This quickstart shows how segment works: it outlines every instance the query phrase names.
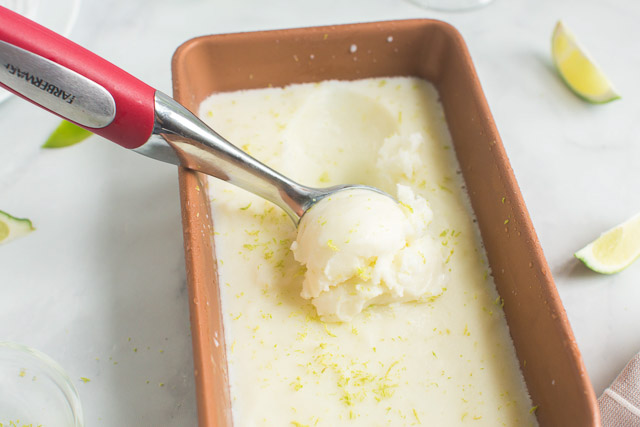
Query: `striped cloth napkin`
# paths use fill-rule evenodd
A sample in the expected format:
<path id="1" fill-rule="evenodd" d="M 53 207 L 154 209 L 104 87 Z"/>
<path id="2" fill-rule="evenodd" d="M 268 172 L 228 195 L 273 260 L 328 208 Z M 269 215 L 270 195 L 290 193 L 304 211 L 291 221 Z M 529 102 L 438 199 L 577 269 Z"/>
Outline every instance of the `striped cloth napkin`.
<path id="1" fill-rule="evenodd" d="M 603 393 L 598 400 L 600 409 L 603 427 L 635 427 L 640 426 L 640 353 L 638 353 L 627 365 L 611 385 Z"/>

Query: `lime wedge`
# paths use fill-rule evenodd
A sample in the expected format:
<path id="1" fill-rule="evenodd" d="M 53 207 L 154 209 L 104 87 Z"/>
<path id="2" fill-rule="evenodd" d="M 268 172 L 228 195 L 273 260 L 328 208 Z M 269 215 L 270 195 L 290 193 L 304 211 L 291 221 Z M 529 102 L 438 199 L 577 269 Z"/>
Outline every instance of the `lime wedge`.
<path id="1" fill-rule="evenodd" d="M 30 220 L 21 218 L 14 217 L 5 212 L 0 211 L 0 244 L 6 243 L 12 240 L 26 235 L 35 229 Z"/>
<path id="2" fill-rule="evenodd" d="M 599 273 L 607 274 L 611 274 L 619 272 L 626 268 L 640 256 L 640 213 L 625 222 L 604 233 L 597 239 L 582 249 L 576 252 L 575 256 L 583 262 L 590 269 Z"/>
<path id="3" fill-rule="evenodd" d="M 66 121 L 62 121 L 59 125 L 48 138 L 47 141 L 43 144 L 42 148 L 59 148 L 71 146 L 83 141 L 93 134 L 93 133 L 70 122 Z"/>
<path id="4" fill-rule="evenodd" d="M 574 36 L 560 20 L 554 30 L 552 38 L 552 58 L 559 73 L 565 82 L 578 96 L 591 103 L 606 103 L 620 98 L 610 82 L 584 49 L 580 47 Z"/>

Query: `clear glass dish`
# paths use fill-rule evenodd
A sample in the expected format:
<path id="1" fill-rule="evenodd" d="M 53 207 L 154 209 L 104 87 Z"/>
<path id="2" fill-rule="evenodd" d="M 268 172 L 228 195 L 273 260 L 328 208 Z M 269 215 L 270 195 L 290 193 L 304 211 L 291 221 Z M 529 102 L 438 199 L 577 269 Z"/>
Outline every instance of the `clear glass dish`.
<path id="1" fill-rule="evenodd" d="M 59 364 L 46 355 L 34 349 L 20 344 L 0 341 L 0 425 L 8 426 L 57 427 L 82 427 L 84 424 L 81 406 L 77 391 L 70 379 Z"/>

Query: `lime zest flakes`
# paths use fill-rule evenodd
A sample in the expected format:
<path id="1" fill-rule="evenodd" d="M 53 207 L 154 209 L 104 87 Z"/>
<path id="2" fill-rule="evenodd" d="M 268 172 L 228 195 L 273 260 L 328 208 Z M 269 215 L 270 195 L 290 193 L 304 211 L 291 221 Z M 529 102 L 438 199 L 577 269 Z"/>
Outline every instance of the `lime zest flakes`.
<path id="1" fill-rule="evenodd" d="M 307 271 L 307 269 L 305 265 L 301 265 L 296 272 L 294 276 L 295 277 L 304 277 Z"/>
<path id="2" fill-rule="evenodd" d="M 22 378 L 24 378 L 26 374 L 26 370 L 23 368 L 21 368 L 19 373 L 18 375 Z"/>
<path id="3" fill-rule="evenodd" d="M 43 425 L 42 424 L 38 424 L 34 426 L 32 423 L 28 424 L 21 423 L 19 419 L 14 420 L 9 420 L 7 425 L 6 423 L 6 426 L 7 427 L 43 427 Z M 0 427 L 4 427 L 5 425 L 1 421 L 0 423 Z"/>
<path id="4" fill-rule="evenodd" d="M 508 224 L 510 220 L 508 218 L 504 220 L 503 224 L 506 225 Z"/>
<path id="5" fill-rule="evenodd" d="M 387 379 L 389 374 L 392 369 L 393 368 L 400 362 L 398 361 L 394 361 L 389 367 L 386 372 L 384 376 L 385 379 Z"/>
<path id="6" fill-rule="evenodd" d="M 348 408 L 352 408 L 372 395 L 374 399 L 378 402 L 393 395 L 398 385 L 391 382 L 390 374 L 392 370 L 400 361 L 394 361 L 386 370 L 385 375 L 374 375 L 368 365 L 369 361 L 362 362 L 357 359 L 343 360 L 340 353 L 336 354 L 324 350 L 328 347 L 324 343 L 315 349 L 315 355 L 307 366 L 307 374 L 321 375 L 328 371 L 336 375 L 336 385 L 340 390 L 339 401 Z M 385 368 L 384 364 L 380 362 L 381 368 Z"/>
<path id="7" fill-rule="evenodd" d="M 332 250 L 338 252 L 339 250 L 339 249 L 334 243 L 332 239 L 329 239 L 327 242 L 327 246 Z"/>
<path id="8" fill-rule="evenodd" d="M 450 252 L 448 256 L 445 261 L 445 264 L 448 264 L 455 251 L 453 248 L 450 251 Z"/>
<path id="9" fill-rule="evenodd" d="M 84 377 L 80 377 L 80 380 L 84 383 L 86 384 L 87 383 L 91 381 L 89 378 Z"/>
<path id="10" fill-rule="evenodd" d="M 537 405 L 536 405 L 532 407 L 529 411 L 530 414 L 534 414 L 537 410 L 539 406 Z"/>
<path id="11" fill-rule="evenodd" d="M 65 120 L 61 122 L 55 130 L 51 134 L 42 146 L 42 148 L 51 149 L 67 147 L 74 145 L 83 141 L 93 134 L 93 133 L 75 124 Z"/>
<path id="12" fill-rule="evenodd" d="M 412 411 L 414 416 L 419 424 L 421 424 L 421 421 L 415 408 L 412 408 Z"/>
<path id="13" fill-rule="evenodd" d="M 503 204 L 505 204 L 506 198 L 507 197 L 502 197 L 501 202 Z"/>
<path id="14" fill-rule="evenodd" d="M 300 422 L 295 421 L 291 421 L 291 425 L 293 425 L 295 427 L 309 427 L 309 425 L 300 423 Z"/>
<path id="15" fill-rule="evenodd" d="M 438 187 L 442 190 L 452 194 L 452 190 L 445 186 L 441 184 L 438 184 Z"/>
<path id="16" fill-rule="evenodd" d="M 395 388 L 399 385 L 395 384 L 390 384 L 385 381 L 379 384 L 377 388 L 372 391 L 376 396 L 376 400 L 379 401 L 383 399 L 390 398 L 395 394 Z"/>
<path id="17" fill-rule="evenodd" d="M 252 203 L 253 202 L 249 202 L 246 206 L 240 208 L 240 210 L 244 210 L 243 211 L 247 210 L 251 207 Z"/>
<path id="18" fill-rule="evenodd" d="M 290 384 L 292 388 L 296 391 L 298 391 L 303 388 L 303 384 L 302 386 L 301 381 L 300 376 L 297 376 L 295 381 L 291 382 Z"/>
<path id="19" fill-rule="evenodd" d="M 414 209 L 409 205 L 401 201 L 397 202 L 402 206 L 406 208 L 408 210 L 413 214 L 414 213 Z"/>
<path id="20" fill-rule="evenodd" d="M 368 273 L 365 268 L 363 268 L 359 267 L 357 270 L 357 276 L 363 280 L 363 281 L 367 281 L 371 279 L 370 270 Z"/>
<path id="21" fill-rule="evenodd" d="M 289 249 L 291 245 L 292 244 L 291 239 L 281 239 L 279 242 L 280 245 Z"/>
<path id="22" fill-rule="evenodd" d="M 330 331 L 326 323 L 323 323 L 323 325 L 324 329 L 329 336 L 333 337 L 337 337 L 337 335 L 336 335 Z"/>
<path id="23" fill-rule="evenodd" d="M 318 179 L 319 182 L 324 183 L 329 183 L 330 181 L 329 175 L 327 171 L 324 171 L 320 176 Z"/>
<path id="24" fill-rule="evenodd" d="M 356 396 L 352 393 L 350 393 L 345 390 L 343 390 L 343 395 L 340 399 L 341 402 L 348 406 L 352 406 L 356 403 L 354 401 Z M 342 384 L 341 387 L 345 385 L 346 384 Z"/>

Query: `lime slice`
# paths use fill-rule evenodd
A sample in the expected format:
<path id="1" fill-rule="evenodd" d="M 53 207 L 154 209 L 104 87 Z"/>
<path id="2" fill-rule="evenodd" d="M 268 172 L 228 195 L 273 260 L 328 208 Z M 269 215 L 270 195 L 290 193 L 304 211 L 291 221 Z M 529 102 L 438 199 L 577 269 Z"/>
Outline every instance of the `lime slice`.
<path id="1" fill-rule="evenodd" d="M 565 82 L 578 96 L 591 103 L 606 103 L 620 98 L 610 82 L 584 49 L 580 47 L 574 36 L 560 20 L 556 25 L 552 38 L 552 58 L 559 73 Z"/>
<path id="2" fill-rule="evenodd" d="M 30 220 L 26 219 L 14 217 L 0 210 L 0 244 L 6 243 L 12 240 L 26 235 L 35 229 Z"/>
<path id="3" fill-rule="evenodd" d="M 605 274 L 611 274 L 619 272 L 627 267 L 637 259 L 640 255 L 640 213 L 625 222 L 604 233 L 597 239 L 582 249 L 575 253 L 575 256 L 583 262 L 588 267 L 594 271 Z"/>

